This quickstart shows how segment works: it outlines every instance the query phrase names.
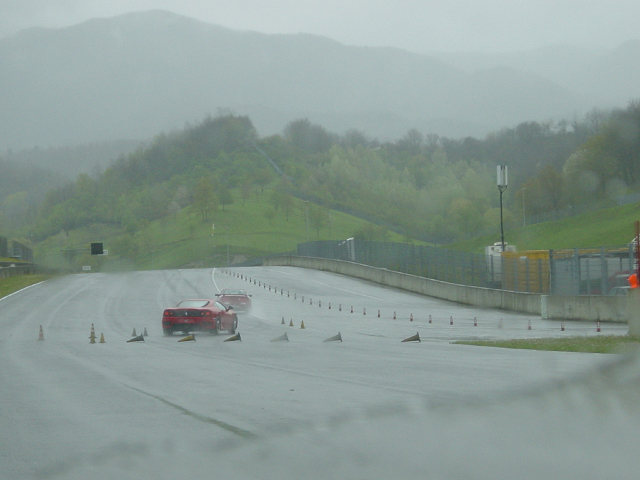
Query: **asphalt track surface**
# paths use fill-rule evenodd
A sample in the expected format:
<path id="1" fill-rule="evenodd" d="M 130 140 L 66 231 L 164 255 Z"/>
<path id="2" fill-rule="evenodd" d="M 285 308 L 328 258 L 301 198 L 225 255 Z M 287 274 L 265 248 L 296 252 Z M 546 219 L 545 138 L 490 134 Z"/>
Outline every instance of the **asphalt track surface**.
<path id="1" fill-rule="evenodd" d="M 599 333 L 593 323 L 570 322 L 562 332 L 558 322 L 496 310 L 479 310 L 323 272 L 285 267 L 259 267 L 73 275 L 47 281 L 0 300 L 0 413 L 0 478 L 142 478 L 493 478 L 636 478 L 639 465 L 635 444 L 640 423 L 640 387 L 637 356 L 583 354 L 486 348 L 452 344 L 456 340 L 474 338 L 528 338 L 544 336 L 626 334 L 625 325 L 603 324 Z M 196 341 L 178 342 L 181 336 L 163 337 L 160 320 L 163 309 L 185 298 L 206 298 L 223 288 L 243 288 L 252 294 L 253 310 L 239 315 L 240 341 L 226 341 L 230 336 L 196 335 Z M 89 343 L 91 324 L 99 338 L 102 333 L 107 343 Z M 148 333 L 144 342 L 128 342 L 134 331 Z M 418 334 L 421 341 L 401 342 Z M 44 341 L 37 340 L 42 325 Z"/>

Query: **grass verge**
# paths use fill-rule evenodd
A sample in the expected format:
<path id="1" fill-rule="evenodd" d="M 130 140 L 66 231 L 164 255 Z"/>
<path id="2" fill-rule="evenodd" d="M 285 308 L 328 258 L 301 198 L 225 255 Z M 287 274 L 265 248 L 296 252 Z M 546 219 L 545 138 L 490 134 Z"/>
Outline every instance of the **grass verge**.
<path id="1" fill-rule="evenodd" d="M 640 348 L 640 337 L 627 336 L 586 336 L 580 337 L 558 338 L 523 339 L 501 340 L 463 341 L 453 342 L 459 344 L 518 349 L 528 349 L 552 351 L 580 352 L 589 353 L 626 353 Z"/>
<path id="2" fill-rule="evenodd" d="M 20 275 L 4 278 L 0 278 L 0 298 L 2 298 L 21 289 L 45 280 L 52 277 L 51 275 L 41 274 L 33 274 L 31 275 Z"/>

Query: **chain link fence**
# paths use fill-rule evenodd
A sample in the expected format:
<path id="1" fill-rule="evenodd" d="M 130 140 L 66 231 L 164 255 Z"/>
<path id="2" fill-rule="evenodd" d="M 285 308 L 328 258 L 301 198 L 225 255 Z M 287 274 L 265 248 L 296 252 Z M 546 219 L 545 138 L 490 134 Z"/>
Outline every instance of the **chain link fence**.
<path id="1" fill-rule="evenodd" d="M 476 254 L 441 248 L 398 243 L 349 239 L 342 241 L 317 241 L 298 244 L 297 255 L 350 261 L 452 283 L 522 292 L 561 295 L 602 295 L 625 294 L 628 288 L 627 278 L 634 269 L 635 259 L 632 245 L 618 247 L 590 249 L 538 250 L 514 252 Z"/>

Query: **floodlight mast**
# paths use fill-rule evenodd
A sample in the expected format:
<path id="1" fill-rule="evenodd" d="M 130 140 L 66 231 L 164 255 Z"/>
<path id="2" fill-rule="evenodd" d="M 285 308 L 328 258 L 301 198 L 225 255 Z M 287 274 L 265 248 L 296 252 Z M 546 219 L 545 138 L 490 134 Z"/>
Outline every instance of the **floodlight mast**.
<path id="1" fill-rule="evenodd" d="M 508 174 L 507 165 L 497 165 L 497 186 L 499 190 L 500 194 L 500 220 L 501 238 L 501 242 L 502 252 L 506 251 L 505 250 L 504 234 L 503 221 L 503 192 L 507 189 L 508 183 Z"/>

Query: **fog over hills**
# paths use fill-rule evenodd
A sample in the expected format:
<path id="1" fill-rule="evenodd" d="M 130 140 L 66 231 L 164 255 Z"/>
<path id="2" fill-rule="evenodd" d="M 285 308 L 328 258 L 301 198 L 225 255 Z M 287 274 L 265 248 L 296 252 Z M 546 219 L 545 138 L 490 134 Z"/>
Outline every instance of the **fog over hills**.
<path id="1" fill-rule="evenodd" d="M 640 97 L 638 82 L 640 42 L 631 42 L 612 52 L 582 52 L 578 55 L 558 51 L 511 58 L 461 57 L 417 54 L 393 48 L 347 46 L 323 37 L 308 35 L 273 35 L 226 29 L 162 11 L 150 11 L 92 20 L 64 29 L 29 29 L 0 41 L 0 150 L 77 144 L 115 139 L 143 139 L 226 110 L 249 115 L 261 135 L 277 133 L 291 120 L 304 117 L 338 134 L 353 127 L 382 140 L 398 138 L 411 129 L 452 137 L 478 136 L 528 120 L 570 119 L 595 107 L 625 106 L 633 97 Z"/>

